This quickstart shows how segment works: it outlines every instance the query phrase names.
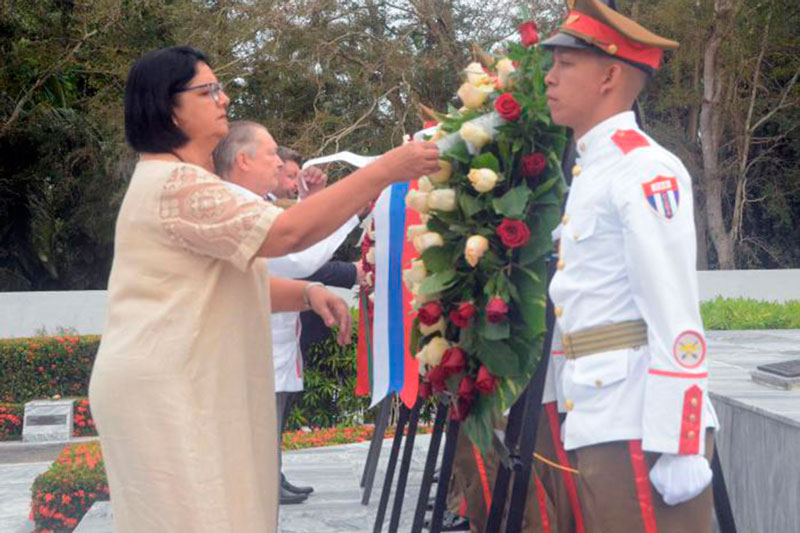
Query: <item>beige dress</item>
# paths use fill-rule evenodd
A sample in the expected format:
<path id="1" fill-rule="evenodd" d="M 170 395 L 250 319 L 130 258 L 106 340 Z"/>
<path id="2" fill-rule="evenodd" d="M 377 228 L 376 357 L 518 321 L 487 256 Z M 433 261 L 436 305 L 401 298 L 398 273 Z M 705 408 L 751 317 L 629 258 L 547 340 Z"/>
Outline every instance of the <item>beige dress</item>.
<path id="1" fill-rule="evenodd" d="M 107 321 L 90 382 L 90 402 L 99 433 L 110 485 L 116 533 L 275 532 L 277 525 L 277 462 L 274 380 L 271 356 L 269 283 L 265 260 L 252 261 L 274 219 L 282 211 L 245 191 L 238 191 L 196 165 L 145 160 L 137 165 L 117 219 L 114 262 L 109 282 Z"/>

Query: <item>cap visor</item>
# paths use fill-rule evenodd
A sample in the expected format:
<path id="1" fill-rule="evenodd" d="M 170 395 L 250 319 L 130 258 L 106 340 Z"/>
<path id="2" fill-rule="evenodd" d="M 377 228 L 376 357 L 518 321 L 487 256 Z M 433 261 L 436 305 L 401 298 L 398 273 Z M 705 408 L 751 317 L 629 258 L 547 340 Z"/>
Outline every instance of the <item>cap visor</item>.
<path id="1" fill-rule="evenodd" d="M 571 35 L 560 32 L 539 43 L 539 47 L 547 49 L 558 47 L 562 47 L 580 49 L 587 49 L 593 46 Z"/>

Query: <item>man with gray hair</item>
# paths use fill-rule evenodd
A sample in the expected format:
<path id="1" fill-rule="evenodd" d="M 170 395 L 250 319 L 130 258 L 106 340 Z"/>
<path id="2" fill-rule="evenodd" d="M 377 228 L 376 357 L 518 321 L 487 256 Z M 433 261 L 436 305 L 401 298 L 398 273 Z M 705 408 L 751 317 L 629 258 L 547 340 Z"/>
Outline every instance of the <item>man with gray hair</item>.
<path id="1" fill-rule="evenodd" d="M 297 190 L 296 181 L 309 185 L 302 188 L 302 198 L 320 190 L 327 184 L 327 176 L 319 169 L 312 167 L 300 172 L 301 158 L 297 153 L 285 148 L 279 148 L 265 127 L 255 122 L 239 121 L 230 124 L 228 136 L 220 142 L 214 154 L 214 161 L 217 174 L 227 181 L 268 199 L 280 207 L 286 207 L 288 202 L 293 203 L 292 192 Z M 273 313 L 271 317 L 272 325 L 273 359 L 275 371 L 276 408 L 278 416 L 278 434 L 280 439 L 293 402 L 303 389 L 303 363 L 299 346 L 301 326 L 298 313 Z M 296 279 L 310 279 L 323 267 L 330 265 L 332 255 L 358 223 L 358 218 L 354 217 L 329 237 L 301 252 L 267 260 L 272 275 Z M 298 487 L 292 484 L 281 473 L 280 504 L 294 504 L 304 502 L 313 489 L 309 487 Z M 350 287 L 356 283 L 356 266 L 346 263 L 354 271 L 349 282 Z M 281 159 L 280 154 L 287 158 L 288 163 Z"/>

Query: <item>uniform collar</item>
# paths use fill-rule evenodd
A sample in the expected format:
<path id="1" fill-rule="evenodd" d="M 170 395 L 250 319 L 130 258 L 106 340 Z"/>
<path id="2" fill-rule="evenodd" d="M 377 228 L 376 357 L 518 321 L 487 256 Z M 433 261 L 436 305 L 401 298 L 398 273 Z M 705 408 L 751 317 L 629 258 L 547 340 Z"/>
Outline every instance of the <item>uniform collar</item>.
<path id="1" fill-rule="evenodd" d="M 638 129 L 634 112 L 632 111 L 626 111 L 613 116 L 596 125 L 578 140 L 576 144 L 578 155 L 582 159 L 592 158 L 610 140 L 614 131 L 621 129 Z"/>

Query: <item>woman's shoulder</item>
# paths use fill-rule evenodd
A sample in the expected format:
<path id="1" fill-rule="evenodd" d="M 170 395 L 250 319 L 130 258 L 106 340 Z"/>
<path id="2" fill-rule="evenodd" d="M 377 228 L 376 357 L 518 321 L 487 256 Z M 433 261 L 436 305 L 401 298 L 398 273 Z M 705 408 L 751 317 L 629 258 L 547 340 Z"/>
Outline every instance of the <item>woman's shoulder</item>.
<path id="1" fill-rule="evenodd" d="M 219 177 L 200 166 L 189 163 L 175 161 L 153 160 L 143 160 L 138 162 L 134 172 L 134 176 L 141 175 L 146 175 L 176 185 L 186 185 L 218 182 L 222 180 Z"/>

